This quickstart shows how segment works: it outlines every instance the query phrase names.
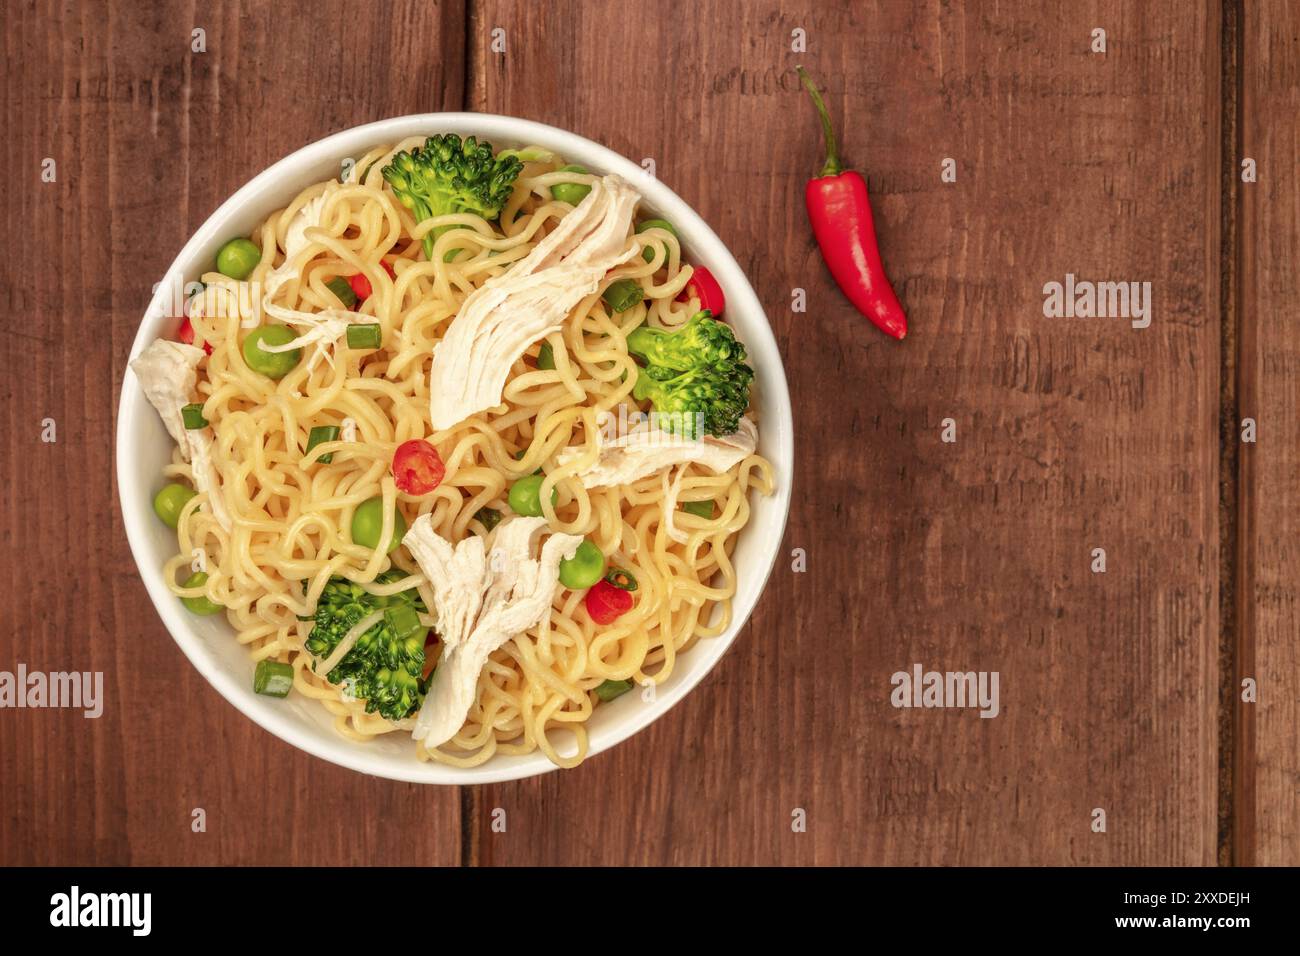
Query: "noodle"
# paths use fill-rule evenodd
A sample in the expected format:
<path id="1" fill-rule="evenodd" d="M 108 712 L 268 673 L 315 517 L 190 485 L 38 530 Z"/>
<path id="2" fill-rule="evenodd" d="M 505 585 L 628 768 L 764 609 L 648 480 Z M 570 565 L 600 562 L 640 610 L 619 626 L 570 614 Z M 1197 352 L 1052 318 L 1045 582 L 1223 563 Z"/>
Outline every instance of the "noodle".
<path id="1" fill-rule="evenodd" d="M 632 571 L 639 585 L 633 609 L 609 625 L 595 625 L 581 607 L 582 593 L 558 588 L 549 616 L 490 655 L 465 726 L 441 748 L 416 747 L 421 758 L 463 767 L 481 764 L 496 755 L 541 752 L 561 767 L 576 766 L 588 752 L 586 723 L 600 702 L 594 689 L 608 679 L 655 685 L 669 679 L 679 654 L 726 629 L 737 584 L 730 554 L 750 515 L 749 491 L 773 492 L 773 468 L 755 453 L 721 476 L 698 465 L 679 466 L 672 488 L 660 472 L 621 487 L 585 489 L 576 474 L 593 459 L 602 414 L 645 406 L 630 397 L 637 371 L 623 340 L 640 323 L 673 329 L 688 320 L 696 303 L 675 301 L 691 276 L 673 236 L 630 237 L 655 252 L 649 263 L 638 255 L 611 274 L 644 280 L 649 299 L 625 312 L 610 314 L 598 293 L 583 299 L 551 337 L 553 371 L 520 359 L 513 365 L 500 407 L 474 415 L 449 430 L 432 432 L 429 413 L 431 352 L 469 294 L 528 254 L 570 208 L 549 198 L 561 159 L 527 163 L 497 224 L 466 213 L 438 217 L 418 225 L 382 181 L 381 168 L 396 151 L 419 143 L 417 139 L 370 151 L 355 164 L 365 181 L 312 185 L 252 233 L 263 259 L 244 283 L 210 272 L 190 312 L 197 337 L 215 348 L 199 373 L 199 398 L 215 436 L 212 458 L 233 527 L 221 527 L 202 493 L 181 509 L 177 554 L 164 568 L 174 594 L 216 601 L 254 659 L 291 663 L 295 691 L 322 703 L 342 735 L 359 742 L 407 728 L 412 721 L 386 721 L 315 671 L 304 644 L 318 597 L 331 577 L 341 576 L 383 595 L 416 586 L 427 608 L 434 608 L 429 583 L 404 548 L 390 554 L 353 544 L 348 529 L 357 506 L 382 495 L 388 517 L 379 540 L 390 540 L 394 502 L 409 525 L 428 513 L 438 534 L 453 542 L 486 530 L 474 517 L 485 506 L 508 514 L 508 484 L 545 466 L 540 500 L 551 530 L 588 536 L 615 565 Z M 278 382 L 250 370 L 240 352 L 242 337 L 260 320 L 258 302 L 273 269 L 284 264 L 287 228 L 300 208 L 325 195 L 320 223 L 294 258 L 301 268 L 275 295 L 277 304 L 309 313 L 335 307 L 325 284 L 333 276 L 364 273 L 374 289 L 358 311 L 382 329 L 382 349 L 362 352 L 341 346 L 313 364 L 305 359 Z M 396 446 L 417 437 L 434 444 L 447 468 L 440 486 L 417 498 L 399 491 L 388 469 Z M 665 522 L 665 494 L 675 501 L 715 500 L 714 518 L 675 513 L 676 541 Z M 164 475 L 194 482 L 191 466 L 176 449 Z M 305 451 L 312 427 L 339 426 L 340 437 Z M 466 227 L 439 234 L 426 261 L 419 242 L 427 231 L 446 224 Z M 192 568 L 209 574 L 201 589 L 177 584 Z M 570 445 L 589 453 L 559 465 L 556 454 Z M 376 577 L 395 567 L 404 579 L 375 586 Z M 395 263 L 396 280 L 381 267 L 381 256 Z"/>

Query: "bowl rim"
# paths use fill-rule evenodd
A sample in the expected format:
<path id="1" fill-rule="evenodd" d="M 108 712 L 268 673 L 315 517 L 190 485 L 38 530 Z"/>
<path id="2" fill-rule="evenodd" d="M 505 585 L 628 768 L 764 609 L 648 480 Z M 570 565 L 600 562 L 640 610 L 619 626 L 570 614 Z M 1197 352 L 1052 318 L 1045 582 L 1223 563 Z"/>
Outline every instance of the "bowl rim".
<path id="1" fill-rule="evenodd" d="M 601 172 L 617 174 L 636 183 L 645 204 L 675 224 L 685 243 L 704 258 L 727 290 L 730 309 L 754 318 L 743 334 L 748 350 L 763 352 L 762 395 L 766 406 L 762 443 L 765 456 L 777 466 L 778 483 L 771 502 L 779 511 L 763 561 L 745 573 L 756 584 L 743 600 L 739 591 L 732 604 L 732 618 L 725 632 L 691 647 L 693 669 L 657 688 L 655 701 L 614 725 L 590 730 L 585 762 L 641 731 L 668 712 L 710 673 L 738 637 L 765 590 L 783 542 L 788 519 L 793 477 L 793 416 L 786 375 L 779 348 L 762 305 L 735 257 L 701 216 L 665 184 L 610 148 L 570 131 L 531 120 L 491 113 L 449 112 L 396 116 L 341 130 L 307 144 L 274 162 L 239 188 L 207 217 L 170 263 L 141 320 L 127 357 L 115 421 L 115 459 L 119 503 L 128 544 L 146 590 L 166 629 L 193 666 L 222 697 L 255 724 L 301 751 L 361 773 L 404 782 L 459 786 L 496 783 L 536 776 L 558 769 L 540 749 L 519 757 L 498 755 L 475 767 L 462 767 L 372 751 L 339 735 L 328 745 L 322 735 L 313 735 L 292 712 L 261 710 L 252 691 L 204 651 L 202 638 L 192 631 L 151 556 L 146 524 L 152 509 L 130 470 L 130 459 L 140 442 L 139 406 L 149 407 L 134 376 L 128 373 L 129 363 L 161 332 L 161 324 L 168 321 L 167 296 L 174 283 L 187 281 L 182 267 L 249 205 L 263 202 L 294 179 L 307 177 L 306 169 L 331 157 L 338 161 L 379 144 L 442 131 L 546 147 Z"/>

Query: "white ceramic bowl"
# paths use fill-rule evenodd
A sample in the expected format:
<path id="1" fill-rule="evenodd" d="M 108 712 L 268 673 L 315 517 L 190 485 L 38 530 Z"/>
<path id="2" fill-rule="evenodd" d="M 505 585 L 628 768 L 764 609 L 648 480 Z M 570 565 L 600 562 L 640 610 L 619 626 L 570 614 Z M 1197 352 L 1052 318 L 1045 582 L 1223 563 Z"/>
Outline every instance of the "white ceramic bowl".
<path id="1" fill-rule="evenodd" d="M 409 136 L 448 132 L 485 138 L 498 149 L 535 143 L 595 172 L 619 174 L 635 184 L 644 197 L 642 209 L 674 222 L 690 261 L 708 267 L 718 279 L 727 296 L 727 317 L 748 349 L 757 376 L 756 393 L 761 419 L 759 450 L 775 464 L 779 488 L 771 498 L 754 495 L 752 520 L 741 534 L 734 557 L 739 583 L 731 626 L 719 637 L 703 640 L 680 658 L 669 681 L 658 688 L 653 704 L 634 692 L 598 709 L 588 724 L 591 757 L 649 725 L 685 696 L 722 657 L 753 610 L 780 549 L 789 506 L 793 455 L 792 412 L 780 354 L 761 305 L 738 264 L 716 235 L 683 200 L 628 159 L 575 134 L 530 121 L 488 114 L 444 113 L 394 118 L 340 132 L 296 151 L 252 179 L 211 215 L 173 261 L 141 324 L 131 350 L 132 360 L 152 339 L 175 335 L 170 288 L 193 280 L 211 267 L 219 247 L 231 237 L 250 234 L 253 227 L 311 183 L 337 177 L 344 158 L 358 157 L 374 145 L 394 143 Z M 147 402 L 133 374 L 127 373 L 122 387 L 117 422 L 117 475 L 126 533 L 144 583 L 167 629 L 196 668 L 226 699 L 256 723 L 303 751 L 355 770 L 402 781 L 456 785 L 489 783 L 533 776 L 555 768 L 540 751 L 526 756 L 496 756 L 479 767 L 463 769 L 417 760 L 411 738 L 397 733 L 364 745 L 337 736 L 326 711 L 315 702 L 292 694 L 282 701 L 252 692 L 253 663 L 222 616 L 200 617 L 189 614 L 167 588 L 160 568 L 177 550 L 175 534 L 157 519 L 151 505 L 173 445 L 156 412 Z"/>

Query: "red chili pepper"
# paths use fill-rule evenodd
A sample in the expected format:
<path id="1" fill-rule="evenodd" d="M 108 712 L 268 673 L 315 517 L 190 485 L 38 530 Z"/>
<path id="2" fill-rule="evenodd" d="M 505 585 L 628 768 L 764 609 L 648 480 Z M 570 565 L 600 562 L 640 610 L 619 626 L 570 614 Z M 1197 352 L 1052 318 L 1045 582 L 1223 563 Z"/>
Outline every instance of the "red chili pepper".
<path id="1" fill-rule="evenodd" d="M 720 285 L 714 276 L 705 267 L 695 267 L 691 278 L 678 298 L 683 302 L 694 296 L 699 300 L 701 309 L 708 309 L 716 319 L 720 317 L 725 309 L 725 297 Z"/>
<path id="2" fill-rule="evenodd" d="M 387 260 L 381 260 L 381 265 L 393 280 L 397 279 L 394 268 Z"/>
<path id="3" fill-rule="evenodd" d="M 594 622 L 601 625 L 610 624 L 632 608 L 634 601 L 631 593 L 614 585 L 603 578 L 589 589 L 584 600 L 588 613 Z"/>
<path id="4" fill-rule="evenodd" d="M 823 257 L 840 288 L 861 313 L 887 334 L 901 340 L 907 332 L 906 316 L 890 283 L 880 258 L 866 182 L 857 171 L 843 169 L 828 111 L 818 89 L 802 67 L 797 67 L 799 76 L 812 97 L 820 116 L 826 140 L 827 158 L 819 176 L 810 180 L 805 189 L 806 207 Z"/>
<path id="5" fill-rule="evenodd" d="M 362 303 L 369 298 L 373 291 L 371 284 L 369 280 L 364 273 L 359 273 L 351 276 L 348 279 L 349 284 L 357 298 L 358 305 Z"/>
<path id="6" fill-rule="evenodd" d="M 193 325 L 188 317 L 183 317 L 177 332 L 177 337 L 180 343 L 193 345 L 195 338 L 195 331 Z M 209 342 L 203 341 L 202 346 L 206 354 L 211 355 L 213 352 L 213 347 Z"/>
<path id="7" fill-rule="evenodd" d="M 405 493 L 418 496 L 426 494 L 438 487 L 445 475 L 445 466 L 435 448 L 424 440 L 416 439 L 402 443 L 395 451 L 391 467 L 397 488 Z"/>

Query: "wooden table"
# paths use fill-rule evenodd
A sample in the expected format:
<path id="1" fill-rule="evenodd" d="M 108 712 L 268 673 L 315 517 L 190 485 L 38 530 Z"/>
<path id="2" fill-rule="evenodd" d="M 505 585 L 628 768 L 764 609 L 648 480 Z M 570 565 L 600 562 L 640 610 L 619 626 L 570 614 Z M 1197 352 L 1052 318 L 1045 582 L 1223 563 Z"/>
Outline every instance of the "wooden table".
<path id="1" fill-rule="evenodd" d="M 107 708 L 98 722 L 60 711 L 0 710 L 0 863 L 809 864 L 1300 864 L 1300 656 L 1296 642 L 1300 359 L 1297 150 L 1300 133 L 1300 9 L 1286 2 L 1146 4 L 1096 0 L 1045 10 L 981 3 L 561 3 L 499 2 L 61 3 L 12 0 L 4 5 L 3 270 L 3 601 L 0 666 L 105 671 Z M 709 220 L 749 273 L 783 351 L 796 413 L 794 500 L 784 550 L 806 549 L 806 574 L 783 560 L 737 645 L 688 700 L 639 736 L 569 773 L 463 791 L 372 780 L 299 753 L 238 715 L 183 659 L 147 599 L 124 538 L 113 475 L 114 412 L 129 346 L 154 283 L 189 235 L 237 187 L 279 157 L 336 130 L 396 114 L 461 109 L 515 114 L 574 130 L 635 159 L 653 158 L 659 175 Z M 802 62 L 825 84 L 849 161 L 868 174 L 885 255 L 913 329 L 902 345 L 875 332 L 835 290 L 809 233 L 801 186 L 820 165 L 819 129 L 793 71 Z M 999 671 L 1001 715 L 891 707 L 889 675 L 919 662 L 928 669 Z M 1043 286 L 1066 278 L 1152 283 L 1153 320 L 1044 318 Z M 1255 419 L 1258 441 L 1241 442 L 1242 418 Z M 1245 678 L 1257 682 L 1258 702 L 1239 701 Z M 190 831 L 196 807 L 206 810 L 207 832 Z M 794 289 L 806 290 L 807 312 L 791 311 Z M 57 442 L 41 441 L 44 419 L 56 420 Z"/>

